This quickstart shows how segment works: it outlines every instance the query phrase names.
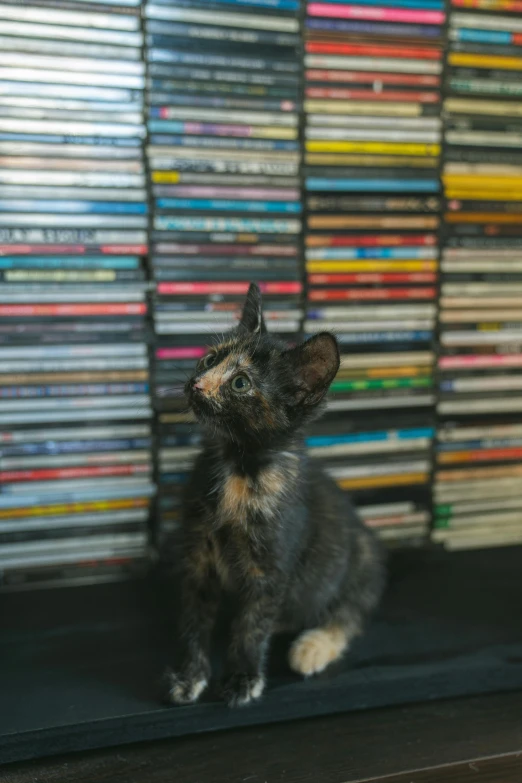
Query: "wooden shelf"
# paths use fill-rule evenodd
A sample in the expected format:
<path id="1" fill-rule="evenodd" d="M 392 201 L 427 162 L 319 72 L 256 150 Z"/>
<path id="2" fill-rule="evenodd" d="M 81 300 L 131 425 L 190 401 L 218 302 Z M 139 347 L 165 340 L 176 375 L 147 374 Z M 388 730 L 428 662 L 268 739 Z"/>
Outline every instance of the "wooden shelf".
<path id="1" fill-rule="evenodd" d="M 201 704 L 184 708 L 165 707 L 160 703 L 162 674 L 175 640 L 172 597 L 165 584 L 121 584 L 4 595 L 0 599 L 3 628 L 0 640 L 0 691 L 3 700 L 0 715 L 0 761 L 4 762 L 216 730 L 474 694 L 522 689 L 522 625 L 520 618 L 522 575 L 522 548 L 449 554 L 438 551 L 409 553 L 394 557 L 389 593 L 369 633 L 357 643 L 339 669 L 304 683 L 285 670 L 285 640 L 275 644 L 268 692 L 259 704 L 242 710 L 230 710 L 209 693 Z"/>
<path id="2" fill-rule="evenodd" d="M 522 778 L 522 693 L 508 693 L 346 714 L 159 741 L 75 754 L 53 759 L 10 765 L 2 769 L 2 781 L 9 783 L 104 783 L 111 781 L 126 783 L 255 783 L 357 783 L 371 779 L 373 783 L 519 783 Z"/>

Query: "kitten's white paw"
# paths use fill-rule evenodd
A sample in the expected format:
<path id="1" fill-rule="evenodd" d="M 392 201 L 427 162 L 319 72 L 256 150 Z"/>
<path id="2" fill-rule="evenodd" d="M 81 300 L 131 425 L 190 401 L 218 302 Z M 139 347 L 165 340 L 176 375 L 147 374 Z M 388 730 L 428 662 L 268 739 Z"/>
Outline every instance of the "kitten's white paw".
<path id="1" fill-rule="evenodd" d="M 168 699 L 172 702 L 178 704 L 188 704 L 196 702 L 207 686 L 208 682 L 206 678 L 186 678 L 176 673 L 171 672 L 168 676 L 169 680 Z"/>
<path id="2" fill-rule="evenodd" d="M 230 707 L 245 706 L 251 702 L 260 698 L 264 690 L 265 684 L 265 680 L 261 675 L 253 676 L 243 673 L 236 673 L 227 678 L 223 684 L 223 695 Z"/>
<path id="3" fill-rule="evenodd" d="M 289 654 L 289 664 L 292 670 L 305 676 L 309 676 L 321 672 L 331 663 L 339 658 L 347 647 L 346 635 L 342 629 L 336 628 L 319 628 L 304 632 L 292 644 Z"/>

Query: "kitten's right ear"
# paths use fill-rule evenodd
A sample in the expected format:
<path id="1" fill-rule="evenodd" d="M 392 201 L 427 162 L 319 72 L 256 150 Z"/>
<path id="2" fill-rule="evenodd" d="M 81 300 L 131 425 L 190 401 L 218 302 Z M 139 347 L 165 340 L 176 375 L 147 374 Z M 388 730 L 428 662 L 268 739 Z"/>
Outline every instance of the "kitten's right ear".
<path id="1" fill-rule="evenodd" d="M 259 287 L 253 282 L 249 288 L 247 296 L 240 321 L 240 327 L 252 334 L 266 333 L 267 329 L 263 318 L 262 309 L 262 299 Z"/>
<path id="2" fill-rule="evenodd" d="M 297 404 L 308 407 L 315 406 L 322 400 L 339 369 L 340 357 L 337 341 L 333 335 L 323 331 L 282 355 L 292 363 L 295 374 L 295 398 Z"/>

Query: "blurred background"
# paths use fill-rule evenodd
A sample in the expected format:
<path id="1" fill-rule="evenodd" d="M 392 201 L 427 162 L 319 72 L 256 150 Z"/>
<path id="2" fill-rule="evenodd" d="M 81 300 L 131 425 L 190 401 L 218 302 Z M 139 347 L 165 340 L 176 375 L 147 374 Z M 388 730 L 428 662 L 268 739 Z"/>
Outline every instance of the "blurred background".
<path id="1" fill-rule="evenodd" d="M 288 0 L 13 0 L 0 4 L 0 584 L 4 590 L 122 579 L 144 570 L 179 524 L 180 493 L 201 438 L 181 393 L 187 374 L 215 336 L 233 325 L 251 280 L 261 285 L 268 328 L 291 342 L 327 328 L 337 333 L 342 350 L 341 369 L 332 386 L 327 413 L 309 432 L 308 450 L 354 498 L 361 514 L 390 547 L 468 549 L 522 544 L 522 4 L 514 0 L 358 0 L 358 4 Z"/>

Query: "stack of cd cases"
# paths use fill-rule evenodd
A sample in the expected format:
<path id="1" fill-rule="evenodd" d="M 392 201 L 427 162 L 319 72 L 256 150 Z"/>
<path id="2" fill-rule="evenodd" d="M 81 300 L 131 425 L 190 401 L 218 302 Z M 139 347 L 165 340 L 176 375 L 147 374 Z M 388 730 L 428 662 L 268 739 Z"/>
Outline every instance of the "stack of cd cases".
<path id="1" fill-rule="evenodd" d="M 235 323 L 251 281 L 260 284 L 268 329 L 291 342 L 327 330 L 338 335 L 342 357 L 325 416 L 311 428 L 307 449 L 354 499 L 363 517 L 392 547 L 424 544 L 435 508 L 433 540 L 453 549 L 522 543 L 522 13 L 519 0 L 452 0 L 447 25 L 444 0 L 308 0 L 10 0 L 0 5 L 0 553 L 0 583 L 9 587 L 118 578 L 134 571 L 147 560 L 147 524 L 156 483 L 160 484 L 157 543 L 178 525 L 180 490 L 202 442 L 182 392 L 187 376 L 209 345 Z M 152 410 L 158 423 L 153 471 Z"/>
<path id="2" fill-rule="evenodd" d="M 146 283 L 143 257 L 147 251 L 147 207 L 143 153 L 143 109 L 144 65 L 141 60 L 142 36 L 139 0 L 57 0 L 53 3 L 33 1 L 0 4 L 1 69 L 0 104 L 0 583 L 10 586 L 101 580 L 123 577 L 144 561 L 147 550 L 147 521 L 154 488 L 151 477 L 151 412 L 146 335 Z"/>
<path id="3" fill-rule="evenodd" d="M 332 386 L 327 418 L 319 424 L 309 442 L 312 455 L 322 460 L 341 486 L 352 493 L 361 513 L 391 544 L 412 545 L 426 538 L 430 517 L 429 490 L 434 401 L 433 376 L 437 286 L 439 209 L 440 111 L 444 10 L 443 0 L 366 0 L 358 4 L 308 2 L 305 26 L 305 186 L 307 202 L 306 267 L 308 286 L 306 335 L 326 328 L 336 331 L 342 350 L 341 369 Z"/>
<path id="4" fill-rule="evenodd" d="M 159 511 L 160 531 L 176 525 L 179 487 L 183 483 L 200 440 L 186 410 L 183 388 L 187 375 L 210 342 L 234 324 L 251 281 L 256 281 L 263 292 L 267 328 L 292 341 L 302 322 L 300 235 L 301 230 L 299 113 L 300 107 L 299 0 L 149 0 L 145 6 L 148 77 L 148 150 L 153 206 L 150 265 L 154 283 L 153 314 L 157 339 L 154 370 L 154 397 L 159 416 Z"/>
<path id="5" fill-rule="evenodd" d="M 445 244 L 441 266 L 440 333 L 440 391 L 438 409 L 440 420 L 435 488 L 435 541 L 443 541 L 452 549 L 522 543 L 522 533 L 522 51 L 522 4 L 497 0 L 454 0 L 450 16 L 447 79 L 444 180 L 446 201 Z"/>

